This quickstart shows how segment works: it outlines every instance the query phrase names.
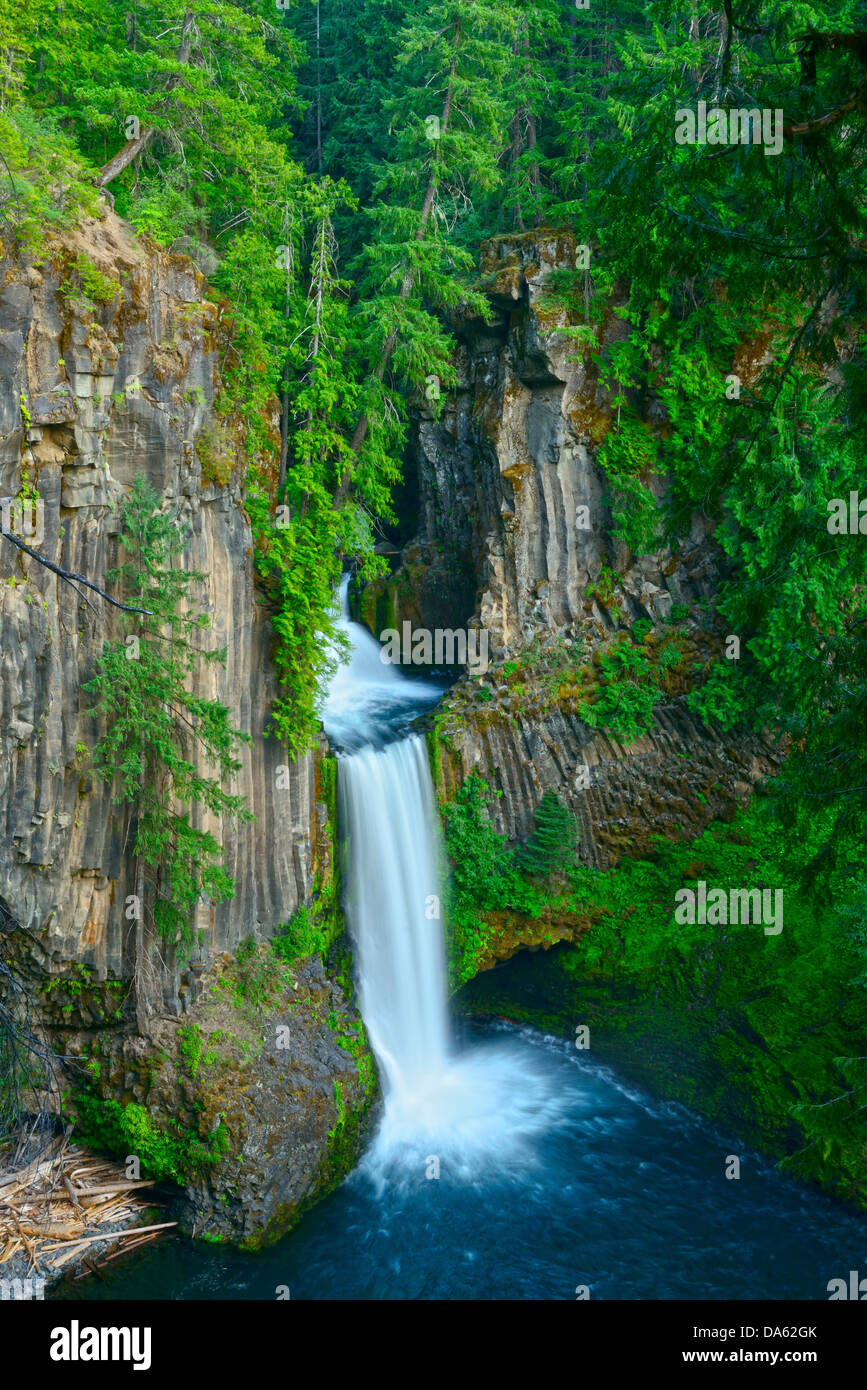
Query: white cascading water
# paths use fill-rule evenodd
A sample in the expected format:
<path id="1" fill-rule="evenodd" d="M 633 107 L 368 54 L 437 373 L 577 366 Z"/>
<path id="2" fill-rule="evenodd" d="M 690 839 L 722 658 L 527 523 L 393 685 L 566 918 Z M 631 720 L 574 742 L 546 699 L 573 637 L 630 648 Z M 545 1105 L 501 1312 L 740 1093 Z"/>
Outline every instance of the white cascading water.
<path id="1" fill-rule="evenodd" d="M 379 1060 L 387 1098 L 406 1109 L 441 1076 L 448 1063 L 448 1019 L 446 1005 L 446 973 L 438 905 L 439 881 L 434 801 L 424 742 L 412 735 L 379 750 L 368 747 L 341 762 L 339 788 L 339 813 L 344 842 L 347 883 L 347 908 L 355 938 L 360 1000 L 373 1048 Z"/>
<path id="2" fill-rule="evenodd" d="M 362 626 L 348 619 L 348 575 L 340 590 L 341 614 L 338 625 L 350 642 L 350 654 L 332 678 L 323 705 L 323 721 L 328 736 L 339 749 L 338 808 L 342 843 L 345 909 L 354 947 L 361 1012 L 379 1065 L 385 1115 L 365 1165 L 380 1182 L 400 1163 L 417 1174 L 420 1158 L 432 1152 L 448 1163 L 451 1176 L 474 1177 L 483 1158 L 514 1167 L 520 1150 L 532 1162 L 528 1138 L 555 1123 L 565 1109 L 565 1097 L 551 1094 L 549 1079 L 508 1044 L 484 1045 L 459 1054 L 450 1040 L 443 928 L 439 906 L 442 855 L 434 794 L 424 739 L 406 730 L 409 722 L 444 693 L 437 684 L 406 679 L 396 667 L 382 663 L 380 646 Z"/>

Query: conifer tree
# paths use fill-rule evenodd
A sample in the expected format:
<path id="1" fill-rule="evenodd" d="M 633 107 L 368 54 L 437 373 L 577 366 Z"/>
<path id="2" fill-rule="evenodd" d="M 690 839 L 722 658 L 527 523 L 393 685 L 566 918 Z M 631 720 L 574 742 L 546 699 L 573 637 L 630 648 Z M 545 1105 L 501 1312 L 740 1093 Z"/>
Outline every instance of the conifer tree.
<path id="1" fill-rule="evenodd" d="M 350 443 L 355 463 L 343 473 L 338 499 L 346 496 L 356 469 L 364 466 L 362 450 L 375 462 L 395 447 L 393 419 L 383 385 L 390 364 L 399 380 L 422 391 L 432 377 L 439 387 L 455 381 L 449 340 L 434 309 L 449 311 L 459 305 L 486 318 L 489 312 L 484 296 L 466 282 L 473 258 L 448 235 L 455 222 L 471 209 L 474 197 L 492 189 L 500 180 L 499 160 L 506 143 L 510 114 L 503 88 L 511 67 L 521 11 L 515 3 L 491 4 L 483 0 L 442 0 L 423 12 L 408 15 L 397 63 L 406 74 L 404 88 L 391 104 L 391 130 L 395 133 L 394 154 L 386 163 L 373 193 L 378 201 L 370 213 L 375 227 L 367 249 L 365 271 L 360 275 L 362 347 L 368 363 L 361 412 Z"/>
<path id="2" fill-rule="evenodd" d="M 578 843 L 578 827 L 574 816 L 551 789 L 547 789 L 534 813 L 535 829 L 517 856 L 520 867 L 532 877 L 542 878 L 567 869 L 575 863 Z"/>
<path id="3" fill-rule="evenodd" d="M 191 588 L 207 579 L 203 573 L 178 565 L 186 540 L 175 518 L 158 510 L 158 497 L 140 475 L 123 503 L 120 542 L 128 557 L 109 577 L 150 611 L 150 616 L 127 619 L 128 635 L 105 647 L 95 678 L 83 688 L 98 697 L 92 711 L 104 726 L 92 755 L 97 774 L 114 788 L 116 801 L 127 804 L 132 818 L 132 853 L 135 863 L 135 891 L 126 913 L 135 923 L 135 1000 L 138 1031 L 145 1032 L 155 1003 L 154 950 L 157 940 L 185 951 L 195 941 L 194 910 L 203 897 L 219 903 L 233 897 L 234 885 L 222 863 L 223 846 L 205 822 L 252 820 L 243 797 L 227 789 L 241 766 L 237 750 L 251 738 L 230 726 L 228 708 L 217 699 L 196 695 L 192 687 L 197 670 L 225 660 L 225 650 L 207 649 L 194 638 L 208 626 L 207 616 L 191 610 Z"/>

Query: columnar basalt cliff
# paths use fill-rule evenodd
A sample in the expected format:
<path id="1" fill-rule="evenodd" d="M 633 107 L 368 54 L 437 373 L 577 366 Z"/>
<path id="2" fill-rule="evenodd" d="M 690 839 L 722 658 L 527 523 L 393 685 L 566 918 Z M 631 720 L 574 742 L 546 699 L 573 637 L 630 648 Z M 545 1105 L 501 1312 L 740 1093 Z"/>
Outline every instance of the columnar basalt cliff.
<path id="1" fill-rule="evenodd" d="M 588 351 L 575 342 L 576 311 L 555 305 L 550 295 L 553 274 L 577 266 L 580 254 L 572 235 L 535 232 L 490 242 L 482 249 L 482 275 L 492 304 L 492 321 L 457 323 L 459 382 L 445 397 L 439 418 L 420 407 L 412 440 L 410 461 L 419 494 L 419 533 L 404 549 L 396 575 L 368 587 L 359 604 L 360 614 L 375 633 L 406 620 L 422 628 L 477 626 L 487 631 L 492 668 L 481 681 L 465 678 L 443 705 L 435 751 L 442 790 L 447 797 L 473 771 L 504 795 L 490 804 L 494 825 L 513 840 L 527 837 L 543 790 L 555 790 L 581 821 L 581 859 L 603 869 L 625 853 L 643 853 L 652 834 L 689 838 L 714 818 L 729 818 L 776 761 L 776 752 L 758 740 L 722 736 L 702 724 L 683 704 L 692 667 L 720 653 L 720 635 L 712 615 L 719 563 L 708 520 L 698 515 L 677 547 L 638 558 L 616 539 L 611 512 L 611 486 L 598 452 L 619 414 Z M 638 739 L 618 738 L 588 725 L 577 713 L 599 673 L 593 666 L 637 620 L 660 631 L 675 616 L 680 665 L 664 682 L 652 726 Z M 544 696 L 531 680 L 509 678 L 510 664 L 534 647 L 558 647 L 565 674 Z M 630 333 L 614 301 L 602 320 L 600 350 Z M 651 428 L 663 418 L 659 404 L 650 399 L 643 412 Z M 665 491 L 665 477 L 650 477 L 657 498 Z M 567 671 L 571 650 L 581 674 Z"/>
<path id="2" fill-rule="evenodd" d="M 606 475 L 597 458 L 598 448 L 618 416 L 589 352 L 580 348 L 571 332 L 573 311 L 552 306 L 547 296 L 553 272 L 575 268 L 578 250 L 571 234 L 530 233 L 487 243 L 482 252 L 482 274 L 492 306 L 492 322 L 458 322 L 457 387 L 445 394 L 439 418 L 420 408 L 412 440 L 410 462 L 419 482 L 419 535 L 404 553 L 403 576 L 371 587 L 366 615 L 371 617 L 379 594 L 393 589 L 397 614 L 434 627 L 440 619 L 476 620 L 490 632 L 492 654 L 507 657 L 541 632 L 559 632 L 568 638 L 594 631 L 602 635 L 620 625 L 610 612 L 615 599 L 626 618 L 667 618 L 673 603 L 706 601 L 714 591 L 715 565 L 705 520 L 698 517 L 676 553 L 666 550 L 638 560 L 614 541 Z M 611 306 L 603 320 L 599 349 L 627 336 L 631 329 Z M 607 565 L 620 579 L 610 601 L 586 591 Z M 660 418 L 653 401 L 645 408 L 649 421 Z M 665 479 L 650 480 L 661 497 Z M 585 521 L 578 520 L 580 507 L 589 509 Z"/>
<path id="3" fill-rule="evenodd" d="M 200 944 L 186 961 L 160 946 L 159 992 L 148 1038 L 136 1035 L 130 996 L 135 941 L 125 905 L 134 888 L 131 815 L 90 768 L 90 751 L 100 733 L 86 686 L 105 643 L 120 634 L 117 611 L 90 590 L 81 592 L 0 536 L 0 821 L 0 888 L 6 957 L 37 1005 L 50 1045 L 64 1056 L 78 1138 L 114 1152 L 139 1154 L 149 1173 L 172 1178 L 187 1191 L 180 1210 L 186 1230 L 252 1246 L 280 1235 L 308 1202 L 345 1172 L 358 1148 L 358 1120 L 375 1090 L 375 1075 L 349 988 L 327 977 L 319 960 L 287 961 L 263 944 L 303 906 L 335 911 L 333 778 L 325 778 L 319 752 L 295 760 L 267 730 L 275 689 L 267 606 L 254 581 L 253 536 L 245 508 L 242 433 L 214 412 L 227 326 L 192 260 L 150 248 L 110 211 L 59 239 L 45 257 L 7 259 L 0 280 L 0 497 L 39 497 L 43 534 L 24 538 L 51 562 L 113 592 L 109 573 L 119 562 L 120 503 L 136 475 L 143 474 L 188 536 L 182 563 L 206 575 L 193 600 L 210 621 L 200 640 L 227 653 L 225 664 L 203 662 L 193 675 L 196 693 L 227 705 L 231 724 L 252 737 L 231 790 L 243 796 L 255 820 L 237 826 L 210 822 L 236 889 L 231 901 L 199 907 Z M 233 960 L 240 942 L 259 956 L 256 971 Z M 275 1046 L 278 1019 L 287 1021 L 287 1045 Z M 188 1040 L 203 1040 L 202 1067 Z"/>
<path id="4" fill-rule="evenodd" d="M 228 704 L 237 726 L 254 736 L 234 789 L 245 796 L 257 820 L 238 829 L 215 827 L 237 888 L 231 903 L 201 910 L 209 948 L 220 952 L 254 931 L 267 935 L 310 895 L 317 829 L 324 811 L 315 805 L 312 756 L 292 764 L 287 778 L 274 775 L 291 761 L 276 739 L 263 738 L 273 694 L 267 618 L 255 598 L 251 529 L 244 511 L 238 444 L 211 414 L 218 376 L 219 309 L 203 298 L 203 277 L 184 257 L 147 250 L 112 213 L 86 224 L 37 266 L 7 262 L 3 268 L 0 378 L 1 494 L 12 497 L 29 481 L 44 506 L 44 538 L 38 548 L 49 559 L 106 587 L 106 574 L 118 561 L 119 501 L 135 475 L 142 473 L 190 531 L 184 562 L 208 575 L 197 599 L 211 621 L 201 640 L 227 649 L 226 665 L 201 666 L 199 690 Z M 115 611 L 95 597 L 92 610 L 73 588 L 0 539 L 0 611 L 3 627 L 0 697 L 0 805 L 5 832 L 0 845 L 0 891 L 15 919 L 29 931 L 40 969 L 55 974 L 71 961 L 90 964 L 103 976 L 128 974 L 124 898 L 132 892 L 128 818 L 87 764 L 97 730 L 83 687 L 105 642 L 117 636 Z M 69 265 L 82 253 L 117 286 L 109 302 L 90 305 L 69 290 Z M 208 481 L 208 465 L 217 446 L 226 457 L 226 486 Z M 178 1010 L 180 978 L 176 969 L 165 974 L 165 1005 Z"/>
<path id="5" fill-rule="evenodd" d="M 449 799 L 469 774 L 476 773 L 504 795 L 491 802 L 491 820 L 497 830 L 513 841 L 524 840 L 533 829 L 533 814 L 545 790 L 552 789 L 575 814 L 580 828 L 580 861 L 604 870 L 625 854 L 646 854 L 656 836 L 677 840 L 695 837 L 711 820 L 727 820 L 748 801 L 752 785 L 775 765 L 775 753 L 758 740 L 716 736 L 678 704 L 669 705 L 656 714 L 652 729 L 624 747 L 606 734 L 594 732 L 577 714 L 561 707 L 540 715 L 508 713 L 508 695 L 503 696 L 504 707 L 457 713 L 443 723 L 435 747 L 442 794 Z"/>

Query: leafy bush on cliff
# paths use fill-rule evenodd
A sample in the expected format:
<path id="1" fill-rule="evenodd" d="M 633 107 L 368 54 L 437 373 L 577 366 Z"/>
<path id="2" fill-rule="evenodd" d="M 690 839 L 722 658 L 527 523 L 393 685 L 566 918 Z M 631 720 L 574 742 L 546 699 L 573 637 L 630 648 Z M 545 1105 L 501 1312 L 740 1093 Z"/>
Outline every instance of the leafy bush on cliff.
<path id="1" fill-rule="evenodd" d="M 591 698 L 582 702 L 580 709 L 581 717 L 594 728 L 603 728 L 625 742 L 633 741 L 650 728 L 655 708 L 662 698 L 655 673 L 643 650 L 627 641 L 622 641 L 600 656 L 599 663 L 600 678 Z"/>
<path id="2" fill-rule="evenodd" d="M 275 953 L 286 963 L 326 951 L 331 944 L 332 934 L 328 923 L 322 923 L 315 918 L 309 907 L 302 904 L 293 914 L 288 923 L 271 939 L 270 944 Z"/>
<path id="3" fill-rule="evenodd" d="M 478 775 L 470 775 L 453 800 L 442 807 L 446 846 L 451 866 L 446 902 L 446 916 L 451 945 L 454 981 L 458 984 L 471 977 L 488 934 L 483 914 L 508 910 L 536 918 L 556 894 L 544 886 L 532 881 L 520 864 L 517 856 L 492 826 L 488 809 L 489 786 Z M 547 837 L 547 823 L 545 844 L 536 846 L 536 863 L 548 862 L 551 852 Z M 543 822 L 548 822 L 545 810 Z"/>

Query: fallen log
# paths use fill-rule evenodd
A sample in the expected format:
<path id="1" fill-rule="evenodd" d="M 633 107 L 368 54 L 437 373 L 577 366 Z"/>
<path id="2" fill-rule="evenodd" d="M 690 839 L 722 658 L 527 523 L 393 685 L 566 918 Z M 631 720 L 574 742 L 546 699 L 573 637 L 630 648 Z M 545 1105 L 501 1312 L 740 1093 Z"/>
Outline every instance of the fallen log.
<path id="1" fill-rule="evenodd" d="M 24 1219 L 17 1222 L 19 1232 L 23 1235 L 52 1237 L 56 1238 L 71 1239 L 75 1238 L 81 1229 L 81 1223 L 69 1221 L 62 1219 L 51 1219 L 41 1222 L 30 1221 Z"/>
<path id="2" fill-rule="evenodd" d="M 0 1200 L 3 1200 L 3 1195 L 7 1190 L 14 1189 L 27 1185 L 40 1169 L 47 1173 L 53 1165 L 54 1160 L 64 1141 L 63 1137 L 59 1137 L 52 1141 L 46 1150 L 30 1163 L 10 1177 L 0 1181 Z"/>
<path id="3" fill-rule="evenodd" d="M 77 1192 L 78 1198 L 100 1194 L 106 1194 L 116 1192 L 125 1192 L 140 1187 L 154 1186 L 157 1180 L 132 1180 L 125 1182 L 121 1181 L 85 1187 L 79 1186 Z"/>
<path id="4" fill-rule="evenodd" d="M 177 1222 L 173 1221 L 145 1227 L 134 1227 L 120 1232 L 96 1232 L 82 1239 L 73 1241 L 69 1248 L 70 1252 L 77 1251 L 87 1245 L 98 1241 L 133 1238 L 148 1232 L 155 1232 L 177 1226 Z"/>

